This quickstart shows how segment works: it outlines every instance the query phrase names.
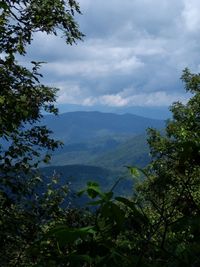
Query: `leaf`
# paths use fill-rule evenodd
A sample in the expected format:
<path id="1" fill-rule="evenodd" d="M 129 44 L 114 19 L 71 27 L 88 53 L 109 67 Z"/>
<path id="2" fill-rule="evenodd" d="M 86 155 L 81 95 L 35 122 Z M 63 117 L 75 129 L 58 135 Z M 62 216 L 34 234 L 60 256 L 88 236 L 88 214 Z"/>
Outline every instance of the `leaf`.
<path id="1" fill-rule="evenodd" d="M 5 100 L 5 97 L 1 96 L 0 97 L 0 104 L 4 104 Z"/>
<path id="2" fill-rule="evenodd" d="M 4 10 L 8 9 L 8 5 L 4 2 L 0 2 L 0 8 L 3 8 Z"/>
<path id="3" fill-rule="evenodd" d="M 68 258 L 70 261 L 75 262 L 86 262 L 90 264 L 92 262 L 92 258 L 88 255 L 78 255 L 77 253 L 73 253 L 69 255 Z"/>
<path id="4" fill-rule="evenodd" d="M 108 192 L 103 194 L 103 198 L 106 202 L 107 201 L 111 200 L 113 196 L 113 192 L 111 191 Z"/>
<path id="5" fill-rule="evenodd" d="M 93 234 L 95 233 L 94 229 L 95 228 L 91 226 L 80 228 L 70 228 L 64 225 L 65 226 L 60 225 L 62 226 L 57 226 L 57 227 L 51 230 L 47 233 L 46 237 L 55 237 L 60 246 L 63 246 L 69 243 L 73 243 L 78 239 L 83 239 L 86 237 L 90 234 L 94 235 Z"/>
<path id="6" fill-rule="evenodd" d="M 103 201 L 101 198 L 100 200 L 88 202 L 87 205 L 93 206 L 97 206 L 102 204 L 103 202 Z"/>
<path id="7" fill-rule="evenodd" d="M 84 194 L 86 190 L 84 189 L 78 192 L 77 193 L 76 195 L 79 197 L 80 197 Z"/>
<path id="8" fill-rule="evenodd" d="M 138 210 L 134 202 L 133 202 L 126 198 L 122 197 L 116 197 L 115 199 L 120 202 L 124 204 L 126 207 L 130 208 L 132 212 L 136 219 L 140 221 L 142 223 L 146 223 L 148 222 L 148 218 L 142 213 Z"/>
<path id="9" fill-rule="evenodd" d="M 139 178 L 140 177 L 140 173 L 138 169 L 139 168 L 128 166 L 126 166 L 129 170 L 131 174 L 134 178 Z"/>
<path id="10" fill-rule="evenodd" d="M 48 163 L 50 161 L 51 157 L 51 156 L 47 154 L 47 156 L 46 154 L 43 160 L 44 163 Z"/>
<path id="11" fill-rule="evenodd" d="M 98 196 L 103 196 L 103 194 L 100 189 L 99 186 L 100 185 L 94 182 L 88 182 L 87 185 L 87 190 L 86 188 L 87 193 L 90 198 L 96 198 Z"/>
<path id="12" fill-rule="evenodd" d="M 135 204 L 135 203 L 126 198 L 122 197 L 116 197 L 115 199 L 120 202 L 124 204 L 124 205 L 128 207 L 132 210 L 135 210 L 136 209 Z"/>
<path id="13" fill-rule="evenodd" d="M 190 226 L 191 231 L 198 231 L 200 223 L 200 216 L 196 215 L 197 216 L 185 216 L 181 218 L 172 224 L 171 227 L 172 231 L 178 232 L 181 231 L 188 229 Z"/>
<path id="14" fill-rule="evenodd" d="M 110 203 L 111 207 L 112 215 L 116 222 L 119 227 L 121 227 L 124 222 L 125 217 L 125 213 L 119 206 L 112 202 Z"/>
<path id="15" fill-rule="evenodd" d="M 95 182 L 89 181 L 88 183 L 87 181 L 87 186 L 90 187 L 90 186 L 99 187 L 99 184 Z"/>
<path id="16" fill-rule="evenodd" d="M 102 206 L 101 211 L 100 213 L 103 218 L 108 219 L 109 219 L 109 221 L 113 223 L 113 222 L 117 223 L 117 224 L 120 228 L 122 224 L 123 224 L 125 216 L 125 213 L 119 206 L 112 202 L 108 202 Z"/>

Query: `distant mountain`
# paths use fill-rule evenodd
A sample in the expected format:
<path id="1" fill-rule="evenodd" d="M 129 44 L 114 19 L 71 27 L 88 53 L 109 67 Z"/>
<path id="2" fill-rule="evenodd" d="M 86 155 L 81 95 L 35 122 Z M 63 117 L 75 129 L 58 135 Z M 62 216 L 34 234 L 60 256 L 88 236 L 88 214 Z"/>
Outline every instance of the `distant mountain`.
<path id="1" fill-rule="evenodd" d="M 170 112 L 168 107 L 150 107 L 152 106 L 147 107 L 143 106 L 143 107 L 132 106 L 124 107 L 113 107 L 101 105 L 89 106 L 80 105 L 72 104 L 59 104 L 58 106 L 60 113 L 72 112 L 77 111 L 96 111 L 113 113 L 120 114 L 129 113 L 145 117 L 164 120 L 171 118 L 171 112 Z"/>
<path id="2" fill-rule="evenodd" d="M 42 169 L 45 177 L 51 177 L 54 171 L 60 175 L 62 184 L 70 182 L 72 191 L 76 191 L 84 187 L 88 181 L 97 181 L 106 191 L 111 187 L 119 176 L 128 176 L 126 165 L 143 167 L 150 161 L 145 131 L 149 127 L 160 129 L 164 128 L 165 122 L 161 120 L 150 119 L 131 114 L 126 114 L 122 115 L 109 113 L 93 112 L 70 112 L 62 114 L 57 117 L 53 116 L 45 116 L 42 124 L 46 125 L 53 130 L 55 138 L 62 140 L 65 144 L 63 148 L 56 150 L 52 157 L 52 161 L 50 166 Z M 121 194 L 131 194 L 133 182 L 129 179 L 125 179 L 116 191 Z"/>
<path id="3" fill-rule="evenodd" d="M 136 135 L 146 132 L 145 131 L 148 127 L 159 128 L 163 128 L 165 124 L 163 120 L 158 120 L 146 118 L 131 114 L 125 114 L 121 115 L 117 114 L 96 112 L 72 112 L 64 113 L 58 116 L 53 116 L 49 115 L 44 117 L 42 124 L 46 125 L 53 130 L 55 137 L 62 140 L 66 144 L 77 143 L 81 143 L 93 139 L 116 135 L 120 136 L 125 135 L 130 137 Z"/>
<path id="4" fill-rule="evenodd" d="M 149 162 L 148 149 L 145 132 L 148 127 L 159 128 L 164 128 L 165 122 L 161 120 L 157 120 L 146 118 L 131 114 L 126 114 L 122 115 L 110 113 L 92 112 L 71 112 L 62 114 L 57 117 L 53 116 L 45 116 L 43 123 L 47 125 L 54 133 L 54 137 L 63 141 L 65 146 L 61 149 L 58 149 L 53 155 L 51 165 L 88 165 L 97 166 L 109 169 L 120 169 L 125 165 L 136 165 L 142 167 L 146 165 Z"/>

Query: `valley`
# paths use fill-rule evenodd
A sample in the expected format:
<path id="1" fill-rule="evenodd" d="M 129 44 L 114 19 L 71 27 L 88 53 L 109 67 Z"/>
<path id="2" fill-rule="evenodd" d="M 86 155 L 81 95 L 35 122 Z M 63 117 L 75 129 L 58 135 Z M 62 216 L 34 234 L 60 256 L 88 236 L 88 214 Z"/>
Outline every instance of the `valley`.
<path id="1" fill-rule="evenodd" d="M 52 155 L 52 159 L 49 165 L 43 168 L 44 173 L 50 177 L 55 172 L 59 175 L 62 184 L 69 183 L 72 190 L 77 191 L 84 187 L 87 181 L 96 181 L 105 189 L 112 185 L 120 175 L 126 178 L 117 189 L 117 193 L 130 194 L 132 190 L 131 182 L 131 178 L 126 166 L 131 166 L 144 167 L 150 162 L 149 151 L 147 141 L 146 128 L 151 127 L 159 129 L 164 128 L 165 122 L 161 120 L 150 119 L 130 114 L 118 115 L 118 114 L 95 112 L 91 112 L 70 112 L 62 114 L 57 117 L 50 116 L 46 116 L 43 121 L 53 132 L 53 137 L 63 142 L 63 146 L 55 151 Z"/>

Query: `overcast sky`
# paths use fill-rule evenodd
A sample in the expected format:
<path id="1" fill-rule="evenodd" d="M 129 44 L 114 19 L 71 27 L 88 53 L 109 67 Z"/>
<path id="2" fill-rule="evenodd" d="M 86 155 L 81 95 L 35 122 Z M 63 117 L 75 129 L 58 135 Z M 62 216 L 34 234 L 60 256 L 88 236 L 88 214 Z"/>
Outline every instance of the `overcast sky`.
<path id="1" fill-rule="evenodd" d="M 180 80 L 181 72 L 187 66 L 194 72 L 200 72 L 200 66 L 199 62 L 200 50 L 200 0 L 79 0 L 80 5 L 83 15 L 78 17 L 81 31 L 86 35 L 83 41 L 72 47 L 67 46 L 62 38 L 37 34 L 28 54 L 30 60 L 47 61 L 42 70 L 45 77 L 43 83 L 60 88 L 58 102 L 62 104 L 79 104 L 91 106 L 103 105 L 116 107 L 139 106 L 168 106 L 176 100 L 185 101 L 188 97 Z"/>

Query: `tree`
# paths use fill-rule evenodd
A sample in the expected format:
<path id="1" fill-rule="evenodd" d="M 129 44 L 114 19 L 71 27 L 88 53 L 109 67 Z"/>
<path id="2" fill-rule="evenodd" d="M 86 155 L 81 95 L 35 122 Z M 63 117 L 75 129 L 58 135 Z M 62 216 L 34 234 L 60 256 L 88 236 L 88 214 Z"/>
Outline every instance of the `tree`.
<path id="1" fill-rule="evenodd" d="M 49 34 L 57 35 L 57 32 L 62 32 L 66 39 L 66 44 L 72 44 L 83 37 L 83 34 L 79 31 L 78 26 L 74 19 L 75 12 L 81 13 L 79 7 L 76 1 L 72 0 L 64 1 L 59 0 L 53 1 L 47 0 L 43 1 L 30 0 L 26 1 L 1 1 L 0 6 L 1 10 L 0 25 L 0 51 L 1 55 L 0 62 L 0 132 L 0 139 L 5 139 L 11 146 L 4 151 L 2 146 L 1 149 L 0 159 L 1 173 L 9 171 L 13 168 L 14 173 L 19 166 L 20 172 L 29 169 L 31 165 L 37 166 L 36 160 L 30 160 L 39 156 L 38 147 L 53 149 L 57 147 L 59 143 L 50 138 L 50 132 L 45 126 L 23 127 L 27 124 L 32 125 L 42 118 L 42 110 L 56 114 L 57 110 L 54 105 L 56 89 L 45 86 L 40 83 L 38 70 L 40 63 L 32 61 L 32 71 L 18 64 L 15 59 L 16 54 L 25 55 L 27 45 L 31 44 L 34 33 L 40 31 Z M 35 145 L 38 149 L 33 149 Z"/>
<path id="2" fill-rule="evenodd" d="M 170 260 L 176 266 L 198 266 L 200 263 L 199 250 L 200 242 L 198 226 L 200 222 L 200 182 L 199 178 L 200 174 L 200 83 L 200 74 L 192 74 L 187 68 L 183 72 L 182 79 L 185 84 L 185 89 L 194 95 L 185 105 L 179 102 L 173 104 L 171 108 L 173 119 L 168 122 L 164 135 L 154 130 L 149 130 L 149 143 L 151 151 L 152 161 L 147 170 L 149 178 L 143 186 L 143 192 L 145 200 L 149 202 L 152 208 L 155 224 L 158 228 L 156 236 L 157 243 L 163 263 L 168 266 Z"/>
<path id="3" fill-rule="evenodd" d="M 82 40 L 83 35 L 79 30 L 78 25 L 74 19 L 75 13 L 80 13 L 79 4 L 74 0 L 54 0 L 56 1 L 46 0 L 41 1 L 35 0 L 2 0 L 0 3 L 0 194 L 1 216 L 0 222 L 1 228 L 0 233 L 1 245 L 1 266 L 23 266 L 21 259 L 20 253 L 27 245 L 28 240 L 37 238 L 45 221 L 49 221 L 49 218 L 53 216 L 52 206 L 56 206 L 59 211 L 58 199 L 62 199 L 62 191 L 60 196 L 55 201 L 56 194 L 45 193 L 42 199 L 38 200 L 37 186 L 41 181 L 41 176 L 35 171 L 40 161 L 40 152 L 46 150 L 47 153 L 43 160 L 47 162 L 50 158 L 48 151 L 53 150 L 59 146 L 60 142 L 56 141 L 51 138 L 51 131 L 44 126 L 35 124 L 41 120 L 43 111 L 55 114 L 57 114 L 57 110 L 54 105 L 57 89 L 48 87 L 41 84 L 39 79 L 41 75 L 39 72 L 40 63 L 32 61 L 32 70 L 22 66 L 15 60 L 17 55 L 25 56 L 27 46 L 31 44 L 34 34 L 39 31 L 48 34 L 61 34 L 65 37 L 66 43 L 72 45 L 78 40 Z M 49 205 L 46 204 L 48 199 Z"/>

